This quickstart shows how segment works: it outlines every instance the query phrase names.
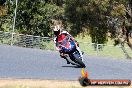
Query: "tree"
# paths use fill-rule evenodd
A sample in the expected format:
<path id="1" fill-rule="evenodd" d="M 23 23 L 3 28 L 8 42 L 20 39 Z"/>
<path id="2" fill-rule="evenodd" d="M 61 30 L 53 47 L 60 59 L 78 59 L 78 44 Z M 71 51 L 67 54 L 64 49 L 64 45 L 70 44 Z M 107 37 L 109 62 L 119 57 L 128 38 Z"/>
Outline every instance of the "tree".
<path id="1" fill-rule="evenodd" d="M 6 14 L 5 10 L 5 6 L 4 5 L 6 1 L 7 0 L 0 0 L 0 16 L 5 15 Z"/>
<path id="2" fill-rule="evenodd" d="M 6 1 L 7 0 L 0 0 L 0 5 L 3 5 Z"/>
<path id="3" fill-rule="evenodd" d="M 18 32 L 26 34 L 38 35 L 45 36 L 49 36 L 48 34 L 50 31 L 50 26 L 51 18 L 55 15 L 56 15 L 59 8 L 55 5 L 54 4 L 50 4 L 46 2 L 43 0 L 19 0 L 18 5 L 17 17 L 16 24 L 16 28 L 18 31 Z"/>
<path id="4" fill-rule="evenodd" d="M 45 36 L 50 36 L 47 34 L 51 32 L 50 28 L 51 30 L 51 23 L 53 22 L 51 22 L 54 17 L 59 17 L 62 12 L 61 7 L 60 9 L 61 4 L 60 2 L 61 0 L 60 1 L 56 0 L 57 1 L 47 0 L 18 0 L 17 17 L 16 21 L 15 30 L 16 31 L 20 33 L 29 34 Z M 4 8 L 6 7 L 6 11 L 5 9 L 2 9 L 2 14 L 3 10 L 7 12 L 5 13 L 7 14 L 0 16 L 1 19 L 0 20 L 0 28 L 4 31 L 8 31 L 12 30 L 13 19 L 15 6 L 15 0 L 7 0 L 6 5 L 5 3 Z M 1 8 L 0 10 L 1 11 Z"/>
<path id="5" fill-rule="evenodd" d="M 131 1 L 129 0 L 68 0 L 67 2 L 66 0 L 65 14 L 68 20 L 66 21 L 70 23 L 71 27 L 71 32 L 77 35 L 78 34 L 83 31 L 83 27 L 87 28 L 88 27 L 89 27 L 90 33 L 91 38 L 93 43 L 103 43 L 103 44 L 107 42 L 107 34 L 108 32 L 111 33 L 111 38 L 116 40 L 122 40 L 118 37 L 121 35 L 126 36 L 122 42 L 120 41 L 119 44 L 121 45 L 124 43 L 126 43 L 125 40 L 131 49 L 131 44 L 129 40 L 127 29 L 130 29 L 130 27 L 128 27 L 125 25 L 124 24 L 126 32 L 127 33 L 120 33 L 120 31 L 124 29 L 120 28 L 124 25 L 122 24 L 123 20 L 123 17 L 126 17 L 126 4 Z M 124 46 L 122 46 L 122 50 L 126 53 L 126 51 L 124 48 Z M 128 53 L 127 56 L 129 57 Z M 127 19 L 126 19 L 127 21 L 129 20 Z"/>
<path id="6" fill-rule="evenodd" d="M 111 10 L 111 16 L 114 20 L 110 22 L 113 24 L 111 28 L 110 28 L 112 32 L 113 30 L 112 36 L 115 36 L 113 37 L 115 40 L 115 45 L 119 45 L 120 44 L 123 51 L 126 57 L 126 58 L 131 59 L 131 58 L 127 52 L 124 46 L 126 43 L 130 48 L 132 51 L 132 43 L 130 41 L 130 36 L 129 38 L 130 30 L 132 30 L 129 19 L 131 19 L 131 15 L 130 17 L 127 11 L 127 7 L 125 7 L 129 2 L 129 0 L 125 0 L 125 2 L 116 3 L 115 7 L 114 5 L 112 12 Z M 113 31 L 114 30 L 116 31 Z"/>
<path id="7" fill-rule="evenodd" d="M 108 29 L 107 26 L 107 20 L 105 14 L 106 16 L 107 8 L 109 6 L 105 5 L 107 0 L 105 0 L 105 2 L 101 1 L 89 0 L 68 0 L 66 3 L 65 13 L 68 20 L 71 24 L 71 29 L 72 27 L 71 33 L 75 32 L 75 34 L 78 34 L 83 31 L 83 27 L 86 28 L 90 27 L 90 33 L 92 40 L 92 42 L 97 43 L 105 43 L 107 41 L 106 34 Z"/>
<path id="8" fill-rule="evenodd" d="M 0 29 L 3 31 L 9 31 L 11 29 L 13 14 L 13 6 L 11 5 L 9 0 L 7 0 L 5 4 L 5 5 L 0 6 Z"/>

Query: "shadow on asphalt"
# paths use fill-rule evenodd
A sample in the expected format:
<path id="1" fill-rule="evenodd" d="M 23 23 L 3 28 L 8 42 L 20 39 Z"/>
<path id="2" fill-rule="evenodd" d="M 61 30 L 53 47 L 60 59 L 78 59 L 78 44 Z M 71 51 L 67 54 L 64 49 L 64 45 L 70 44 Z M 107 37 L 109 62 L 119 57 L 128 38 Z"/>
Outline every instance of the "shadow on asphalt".
<path id="1" fill-rule="evenodd" d="M 61 67 L 72 68 L 81 68 L 83 67 L 75 66 L 63 66 Z"/>

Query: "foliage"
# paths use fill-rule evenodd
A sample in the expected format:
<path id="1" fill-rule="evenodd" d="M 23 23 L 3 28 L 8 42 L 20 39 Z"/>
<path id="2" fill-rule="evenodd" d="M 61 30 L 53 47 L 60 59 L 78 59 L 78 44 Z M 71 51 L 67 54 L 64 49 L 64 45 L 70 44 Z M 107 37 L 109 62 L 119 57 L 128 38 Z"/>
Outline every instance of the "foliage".
<path id="1" fill-rule="evenodd" d="M 85 30 L 89 31 L 90 35 L 92 39 L 92 42 L 97 43 L 106 43 L 107 41 L 107 33 L 110 32 L 112 33 L 112 38 L 115 38 L 119 29 L 119 28 L 122 24 L 124 15 L 126 18 L 126 12 L 127 4 L 132 0 L 18 0 L 17 16 L 15 30 L 16 31 L 20 33 L 27 34 L 38 35 L 45 36 L 49 36 L 49 33 L 51 33 L 52 20 L 55 19 L 64 21 L 65 24 L 67 28 L 73 36 L 77 36 L 80 32 L 85 32 Z M 12 30 L 13 19 L 15 6 L 15 0 L 7 0 L 6 4 L 5 5 L 6 9 L 6 13 L 4 16 L 0 16 L 0 26 L 1 30 L 5 31 L 9 31 Z"/>
<path id="2" fill-rule="evenodd" d="M 6 1 L 7 0 L 0 0 L 0 5 L 3 5 Z"/>
<path id="3" fill-rule="evenodd" d="M 44 36 L 48 36 L 49 31 L 50 32 L 49 28 L 50 30 L 50 24 L 51 18 L 55 15 L 56 15 L 57 12 L 59 8 L 56 5 L 52 4 L 45 3 L 45 1 L 41 0 L 20 0 L 18 4 L 19 7 L 18 8 L 17 14 L 16 29 L 18 29 L 19 32 L 26 34 L 26 33 L 28 34 L 39 35 Z"/>
<path id="4" fill-rule="evenodd" d="M 91 42 L 98 43 L 105 43 L 103 42 L 107 41 L 106 34 L 108 29 L 107 26 L 107 20 L 105 16 L 107 11 L 107 7 L 109 7 L 105 4 L 109 2 L 105 2 L 97 0 L 98 1 L 92 0 L 69 0 L 66 5 L 65 12 L 68 19 L 68 22 L 72 23 L 71 29 L 72 27 L 71 33 L 79 34 L 79 33 L 83 31 L 83 27 L 88 28 L 86 27 L 90 27 L 90 34 L 93 41 Z M 103 0 L 105 1 L 107 0 Z"/>
<path id="5" fill-rule="evenodd" d="M 83 31 L 84 26 L 86 29 L 90 30 L 90 34 L 92 39 L 92 42 L 97 43 L 105 43 L 107 40 L 107 33 L 110 32 L 111 32 L 113 36 L 117 36 L 116 35 L 119 28 L 122 24 L 120 23 L 124 20 L 122 19 L 126 14 L 126 5 L 128 4 L 128 0 L 68 0 L 66 1 L 65 14 L 68 20 L 66 21 L 70 23 L 71 23 L 71 33 L 75 34 L 76 35 Z M 110 22 L 108 21 L 111 20 Z M 117 22 L 116 20 L 117 18 Z M 116 37 L 112 37 L 114 38 Z M 89 29 L 88 28 L 89 26 Z"/>
<path id="6" fill-rule="evenodd" d="M 18 0 L 17 16 L 16 19 L 15 31 L 19 32 L 20 33 L 36 35 L 46 36 L 50 36 L 47 34 L 51 32 L 50 28 L 51 20 L 54 16 L 55 16 L 60 14 L 60 10 L 59 10 L 60 8 L 55 4 L 51 2 L 47 2 L 44 0 Z M 1 17 L 0 25 L 0 29 L 1 27 L 2 31 L 10 31 L 12 30 L 13 18 L 14 14 L 14 10 L 16 6 L 15 4 L 15 0 L 12 1 L 8 0 L 7 1 L 7 2 L 5 6 L 7 7 L 7 14 L 5 16 L 1 16 L 0 19 Z"/>
<path id="7" fill-rule="evenodd" d="M 1 15 L 0 16 L 0 29 L 3 31 L 10 31 L 12 29 L 12 25 L 13 21 L 11 20 L 13 20 L 13 16 L 14 8 L 15 8 L 13 4 L 14 3 L 12 3 L 8 0 L 7 0 L 4 6 L 2 6 L 2 10 L 1 11 L 5 12 Z"/>

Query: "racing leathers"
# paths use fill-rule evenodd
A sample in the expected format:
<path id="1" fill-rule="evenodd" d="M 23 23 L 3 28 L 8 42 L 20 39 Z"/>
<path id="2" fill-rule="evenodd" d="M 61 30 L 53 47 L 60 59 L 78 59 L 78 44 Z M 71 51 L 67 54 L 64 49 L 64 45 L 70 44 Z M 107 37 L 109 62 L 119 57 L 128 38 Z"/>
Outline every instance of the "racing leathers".
<path id="1" fill-rule="evenodd" d="M 81 56 L 83 61 L 83 57 L 82 56 L 83 56 L 81 50 L 79 49 L 79 45 L 77 41 L 76 42 L 75 40 L 67 31 L 63 31 L 61 32 L 60 33 L 60 34 L 54 38 L 54 42 L 56 46 L 56 49 L 60 52 L 60 56 L 65 59 L 67 60 L 64 55 L 66 54 L 62 51 L 60 46 L 65 38 L 69 38 L 77 43 L 75 44 L 77 45 L 76 48 L 80 54 Z"/>

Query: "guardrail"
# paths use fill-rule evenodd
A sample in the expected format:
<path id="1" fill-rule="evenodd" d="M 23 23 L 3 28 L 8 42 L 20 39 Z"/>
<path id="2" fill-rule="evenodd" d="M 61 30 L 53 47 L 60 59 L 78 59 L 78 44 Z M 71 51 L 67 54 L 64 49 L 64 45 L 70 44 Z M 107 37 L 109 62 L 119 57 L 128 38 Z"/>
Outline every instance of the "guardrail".
<path id="1" fill-rule="evenodd" d="M 53 43 L 50 39 L 50 37 L 43 37 L 39 36 L 27 35 L 21 34 L 13 33 L 13 40 L 11 39 L 12 35 L 10 32 L 6 32 L 0 31 L 0 43 L 3 44 L 13 45 L 22 47 L 31 48 L 43 49 L 47 49 L 54 50 L 55 49 L 53 45 Z"/>

